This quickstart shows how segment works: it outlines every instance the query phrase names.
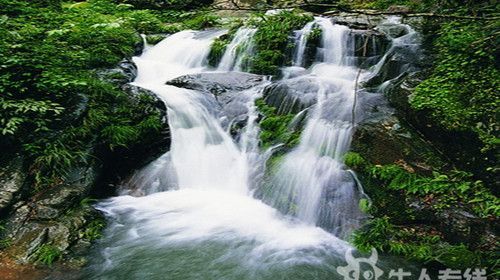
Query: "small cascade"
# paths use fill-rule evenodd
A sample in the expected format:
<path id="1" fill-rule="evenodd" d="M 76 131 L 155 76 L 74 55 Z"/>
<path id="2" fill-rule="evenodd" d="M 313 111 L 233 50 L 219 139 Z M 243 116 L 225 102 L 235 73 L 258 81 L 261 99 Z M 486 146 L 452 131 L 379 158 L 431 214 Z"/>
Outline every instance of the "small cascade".
<path id="1" fill-rule="evenodd" d="M 245 55 L 249 55 L 253 47 L 252 44 L 253 35 L 254 35 L 257 29 L 245 28 L 240 28 L 236 33 L 233 39 L 227 47 L 225 52 L 217 68 L 218 71 L 242 71 L 243 61 Z"/>
<path id="2" fill-rule="evenodd" d="M 421 38 L 419 33 L 415 31 L 412 27 L 406 24 L 401 24 L 401 19 L 398 17 L 389 17 L 387 21 L 376 27 L 381 32 L 387 35 L 391 40 L 391 44 L 389 49 L 372 69 L 370 76 L 366 79 L 370 79 L 380 74 L 382 67 L 386 64 L 388 60 L 398 52 L 402 53 L 408 57 L 412 57 L 416 55 L 420 51 Z M 392 37 L 390 29 L 396 26 L 403 29 L 404 29 L 406 34 L 398 37 Z M 394 71 L 401 73 L 408 69 L 396 69 L 400 71 Z M 387 82 L 382 86 L 387 86 L 389 81 L 385 81 Z"/>
<path id="3" fill-rule="evenodd" d="M 349 45 L 349 30 L 346 26 L 334 25 L 329 19 L 317 18 L 312 23 L 322 29 L 322 43 L 316 63 L 309 70 L 308 74 L 291 79 L 290 82 L 297 83 L 296 79 L 305 83 L 312 81 L 318 86 L 316 102 L 308 116 L 298 147 L 286 155 L 272 179 L 273 190 L 268 194 L 266 200 L 285 213 L 291 214 L 312 225 L 322 226 L 340 237 L 344 237 L 359 225 L 360 220 L 364 216 L 359 209 L 358 202 L 365 195 L 358 191 L 357 183 L 342 163 L 344 154 L 348 151 L 353 131 L 352 116 L 355 82 L 358 73 L 357 68 L 348 63 L 347 56 L 352 54 L 353 45 Z M 300 59 L 303 46 L 299 43 L 296 57 Z M 306 26 L 302 37 L 306 36 L 310 26 Z"/>
<path id="4" fill-rule="evenodd" d="M 181 88 L 165 84 L 169 80 L 185 75 L 207 72 L 225 77 L 229 74 L 216 72 L 205 65 L 213 41 L 226 31 L 183 31 L 170 36 L 133 59 L 138 69 L 138 74 L 133 84 L 154 92 L 166 105 L 171 137 L 171 150 L 133 175 L 119 195 L 96 205 L 109 218 L 108 226 L 95 251 L 95 257 L 86 271 L 85 279 L 162 279 L 166 277 L 183 279 L 338 279 L 336 267 L 343 264 L 344 253 L 352 247 L 342 239 L 358 227 L 365 216 L 358 207 L 360 200 L 366 197 L 354 173 L 343 164 L 343 158 L 349 147 L 356 123 L 352 120 L 356 81 L 373 77 L 369 71 L 360 71 L 353 60 L 354 47 L 348 27 L 334 24 L 328 19 L 318 17 L 296 32 L 296 45 L 292 66 L 283 68 L 284 78 L 278 82 L 265 81 L 252 87 L 218 94 Z M 278 146 L 262 151 L 259 145 L 259 114 L 255 102 L 272 83 L 293 88 L 300 97 L 307 93 L 307 106 L 295 108 L 297 115 L 290 125 L 302 130 L 299 145 L 285 153 L 276 167 L 266 176 L 266 162 Z M 243 71 L 244 58 L 252 49 L 252 38 L 257 30 L 243 27 L 238 31 L 226 50 L 217 71 Z M 308 35 L 316 27 L 322 30 L 321 44 L 316 51 L 316 61 L 307 69 L 303 68 Z M 243 113 L 230 115 L 224 109 L 234 102 Z M 393 47 L 397 47 L 398 39 L 405 40 L 404 36 L 394 40 Z M 357 108 L 356 115 L 363 113 Z"/>
<path id="5" fill-rule="evenodd" d="M 152 46 L 148 43 L 147 38 L 148 37 L 144 34 L 140 34 L 140 36 L 142 39 L 143 48 L 143 52 L 145 52 L 149 50 Z"/>
<path id="6" fill-rule="evenodd" d="M 307 23 L 301 30 L 300 30 L 296 32 L 295 47 L 294 55 L 293 60 L 293 65 L 299 67 L 303 66 L 304 62 L 304 56 L 307 44 L 308 37 L 310 34 L 316 22 L 315 21 Z"/>

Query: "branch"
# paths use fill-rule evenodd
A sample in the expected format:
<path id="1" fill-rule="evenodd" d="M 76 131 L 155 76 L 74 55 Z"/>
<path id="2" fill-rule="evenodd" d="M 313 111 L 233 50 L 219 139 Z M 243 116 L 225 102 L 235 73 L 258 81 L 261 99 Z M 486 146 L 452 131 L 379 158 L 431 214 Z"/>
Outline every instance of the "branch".
<path id="1" fill-rule="evenodd" d="M 323 13 L 323 15 L 335 15 L 341 12 L 345 12 L 349 13 L 367 15 L 399 15 L 405 17 L 420 17 L 441 18 L 453 19 L 476 20 L 499 20 L 500 16 L 488 17 L 465 16 L 457 15 L 440 14 L 430 13 L 413 13 L 391 12 L 378 11 L 366 10 L 341 10 L 337 11 L 331 11 Z"/>
<path id="2" fill-rule="evenodd" d="M 230 0 L 230 1 L 236 8 L 240 9 L 240 7 L 236 2 L 235 0 Z"/>
<path id="3" fill-rule="evenodd" d="M 356 111 L 357 101 L 357 96 L 359 84 L 359 80 L 362 70 L 362 66 L 364 65 L 361 65 L 356 76 L 355 82 L 354 93 L 354 97 L 352 109 L 351 114 L 352 114 L 351 119 L 352 124 L 354 127 L 355 123 L 355 119 L 356 115 L 355 116 Z M 370 36 L 369 38 L 368 34 L 365 38 L 365 40 L 363 46 L 363 50 L 362 57 L 366 57 L 367 50 L 367 46 L 369 41 Z M 366 60 L 362 63 L 365 64 Z"/>
<path id="4" fill-rule="evenodd" d="M 325 15 L 336 15 L 342 12 L 350 13 L 354 14 L 371 15 L 398 15 L 404 17 L 418 17 L 441 18 L 451 19 L 468 20 L 480 20 L 491 21 L 500 20 L 500 16 L 487 17 L 469 16 L 465 16 L 449 14 L 421 13 L 414 13 L 392 12 L 383 11 L 365 10 L 353 9 L 355 10 L 346 9 L 336 4 L 309 3 L 305 0 L 305 4 L 301 4 L 278 7 L 242 7 L 238 6 L 235 0 L 230 0 L 230 2 L 237 8 L 233 8 L 217 6 L 212 7 L 212 9 L 217 10 L 235 10 L 258 11 L 264 11 L 275 8 L 282 9 L 288 9 L 314 7 L 336 8 L 336 11 L 329 11 L 320 14 Z"/>

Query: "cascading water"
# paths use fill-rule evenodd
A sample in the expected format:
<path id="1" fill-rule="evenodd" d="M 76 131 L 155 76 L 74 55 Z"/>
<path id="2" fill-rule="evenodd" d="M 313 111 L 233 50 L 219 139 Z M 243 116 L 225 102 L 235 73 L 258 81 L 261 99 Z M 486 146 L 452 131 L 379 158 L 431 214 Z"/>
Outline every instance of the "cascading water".
<path id="1" fill-rule="evenodd" d="M 96 207 L 112 219 L 100 246 L 104 248 L 100 253 L 102 258 L 88 269 L 90 279 L 164 279 L 164 273 L 169 273 L 168 277 L 183 279 L 275 279 L 275 275 L 311 274 L 303 266 L 319 266 L 312 274 L 330 276 L 334 271 L 333 267 L 318 265 L 327 262 L 334 263 L 349 245 L 321 229 L 286 219 L 279 212 L 251 196 L 249 185 L 251 154 L 256 148 L 258 129 L 255 125 L 257 114 L 252 101 L 259 95 L 261 87 L 249 90 L 249 118 L 238 143 L 233 140 L 230 135 L 222 126 L 217 112 L 206 107 L 213 100 L 205 93 L 164 85 L 165 81 L 184 74 L 203 71 L 202 66 L 209 51 L 211 41 L 221 33 L 184 31 L 169 37 L 134 60 L 138 67 L 138 76 L 134 84 L 155 92 L 167 105 L 172 142 L 170 151 L 145 169 L 152 176 L 163 176 L 162 167 L 168 171 L 171 190 L 154 193 L 162 183 L 156 180 L 147 180 L 141 184 L 147 191 L 139 191 L 134 194 L 153 193 L 146 196 L 138 197 L 124 195 L 102 202 Z M 133 177 L 136 182 L 148 176 L 142 172 Z"/>
<path id="2" fill-rule="evenodd" d="M 242 71 L 243 60 L 245 55 L 249 55 L 252 49 L 252 39 L 257 29 L 245 28 L 240 28 L 234 36 L 234 38 L 228 46 L 217 68 L 218 71 Z"/>
<path id="3" fill-rule="evenodd" d="M 293 63 L 294 66 L 303 66 L 304 62 L 304 54 L 306 49 L 307 41 L 308 37 L 316 23 L 315 21 L 306 24 L 303 29 L 300 30 L 296 32 L 296 37 L 295 44 L 296 46 L 294 54 Z"/>
<path id="4" fill-rule="evenodd" d="M 96 257 L 86 271 L 85 279 L 340 279 L 335 267 L 342 264 L 344 253 L 351 246 L 335 236 L 343 236 L 358 223 L 362 215 L 358 209 L 358 202 L 364 195 L 356 185 L 356 178 L 342 165 L 342 157 L 349 147 L 353 127 L 351 110 L 354 99 L 354 84 L 358 70 L 348 59 L 352 48 L 346 27 L 335 25 L 326 19 L 318 18 L 305 27 L 297 39 L 300 43 L 314 25 L 321 28 L 323 38 L 316 63 L 302 75 L 286 78 L 283 82 L 311 83 L 316 90 L 315 105 L 301 113 L 307 115 L 306 123 L 298 146 L 285 156 L 271 182 L 271 191 L 261 200 L 254 198 L 254 190 L 268 184 L 261 184 L 266 159 L 273 150 L 260 154 L 258 144 L 258 112 L 253 101 L 261 96 L 266 82 L 237 94 L 246 108 L 246 123 L 235 141 L 230 133 L 231 123 L 223 113 L 214 96 L 205 92 L 184 89 L 164 84 L 169 80 L 183 75 L 210 71 L 204 67 L 213 40 L 224 31 L 185 31 L 172 35 L 134 59 L 138 69 L 138 76 L 133 84 L 155 92 L 166 104 L 172 141 L 171 150 L 134 175 L 120 196 L 98 203 L 97 208 L 106 214 L 110 223 L 95 252 Z M 238 70 L 238 47 L 247 47 L 255 30 L 242 28 L 227 49 L 218 70 Z M 299 44 L 295 57 L 294 67 L 304 65 L 298 61 L 306 47 Z"/>
<path id="5" fill-rule="evenodd" d="M 319 225 L 339 236 L 344 237 L 353 229 L 358 227 L 360 219 L 364 216 L 358 206 L 359 200 L 365 196 L 356 185 L 356 181 L 352 174 L 346 170 L 342 162 L 342 158 L 349 148 L 353 128 L 352 117 L 355 83 L 358 70 L 354 65 L 348 62 L 348 57 L 352 56 L 353 45 L 349 45 L 349 30 L 346 26 L 335 25 L 329 20 L 322 18 L 316 18 L 313 22 L 307 25 L 301 33 L 301 37 L 307 37 L 309 32 L 313 25 L 321 29 L 322 33 L 322 43 L 319 49 L 317 61 L 311 68 L 308 74 L 293 78 L 288 81 L 295 83 L 312 83 L 312 87 L 317 89 L 316 102 L 315 106 L 311 108 L 298 147 L 286 156 L 273 177 L 272 182 L 273 190 L 266 195 L 265 200 L 288 214 L 292 214 L 312 225 Z M 301 65 L 302 54 L 295 54 L 295 65 Z M 298 50 L 303 52 L 306 48 L 299 43 Z M 299 38 L 298 42 L 305 42 L 304 38 Z"/>

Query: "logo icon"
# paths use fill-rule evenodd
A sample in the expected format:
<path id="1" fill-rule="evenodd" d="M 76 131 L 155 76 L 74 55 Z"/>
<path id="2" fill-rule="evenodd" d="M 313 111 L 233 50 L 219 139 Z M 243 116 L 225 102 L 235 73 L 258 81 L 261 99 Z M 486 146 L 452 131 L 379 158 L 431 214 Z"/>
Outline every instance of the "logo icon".
<path id="1" fill-rule="evenodd" d="M 381 269 L 376 266 L 378 259 L 378 254 L 376 250 L 372 248 L 371 256 L 368 258 L 355 258 L 352 254 L 352 249 L 348 249 L 345 254 L 345 258 L 347 262 L 347 266 L 338 267 L 337 272 L 344 277 L 344 280 L 376 280 L 384 273 Z"/>

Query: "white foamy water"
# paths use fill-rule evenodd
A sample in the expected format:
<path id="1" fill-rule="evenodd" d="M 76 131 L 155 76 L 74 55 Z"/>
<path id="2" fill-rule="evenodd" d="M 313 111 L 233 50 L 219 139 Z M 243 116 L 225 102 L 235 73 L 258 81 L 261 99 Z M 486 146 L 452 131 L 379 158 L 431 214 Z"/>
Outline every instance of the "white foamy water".
<path id="1" fill-rule="evenodd" d="M 240 28 L 236 33 L 232 41 L 227 47 L 225 52 L 217 68 L 218 71 L 243 71 L 242 67 L 243 61 L 245 55 L 249 55 L 253 47 L 252 43 L 252 39 L 257 29 L 245 28 Z"/>
<path id="2" fill-rule="evenodd" d="M 205 93 L 164 85 L 167 80 L 186 74 L 205 71 L 203 67 L 212 41 L 223 32 L 201 32 L 183 31 L 167 38 L 134 60 L 138 68 L 138 75 L 134 84 L 152 91 L 166 103 L 172 143 L 170 151 L 134 176 L 132 181 L 139 186 L 134 195 L 149 194 L 141 197 L 125 195 L 110 199 L 98 205 L 98 209 L 104 212 L 112 221 L 103 242 L 108 245 L 102 251 L 106 264 L 95 271 L 99 279 L 121 274 L 115 271 L 130 261 L 131 253 L 146 260 L 155 254 L 155 250 L 175 250 L 181 248 L 191 250 L 194 243 L 201 247 L 214 246 L 225 252 L 218 258 L 238 258 L 238 267 L 253 267 L 252 271 L 262 270 L 269 266 L 307 265 L 325 265 L 325 256 L 336 256 L 348 247 L 346 243 L 318 227 L 307 225 L 298 220 L 285 217 L 275 209 L 252 197 L 249 183 L 256 177 L 255 163 L 259 162 L 257 112 L 253 102 L 260 94 L 259 87 L 241 94 L 248 94 L 248 120 L 239 141 L 235 141 L 222 126 L 220 116 L 211 108 L 206 107 L 212 101 Z M 171 189 L 165 191 L 163 179 Z M 191 257 L 182 254 L 182 259 Z M 152 250 L 148 254 L 142 250 Z"/>
<path id="3" fill-rule="evenodd" d="M 358 208 L 358 201 L 365 196 L 353 173 L 347 170 L 341 160 L 348 149 L 354 128 L 351 118 L 354 99 L 354 83 L 359 70 L 346 59 L 352 54 L 347 27 L 332 24 L 328 19 L 317 18 L 299 32 L 298 43 L 293 67 L 285 69 L 285 82 L 312 82 L 317 89 L 315 105 L 299 114 L 306 119 L 299 145 L 284 156 L 282 163 L 272 177 L 270 193 L 261 200 L 254 197 L 254 190 L 263 186 L 264 163 L 273 151 L 261 152 L 258 146 L 259 140 L 258 113 L 254 101 L 259 98 L 266 83 L 238 93 L 238 97 L 246 109 L 246 120 L 236 140 L 230 133 L 231 125 L 223 124 L 228 121 L 211 94 L 165 85 L 166 81 L 183 75 L 208 71 L 205 67 L 211 43 L 225 31 L 183 31 L 170 36 L 134 59 L 139 71 L 134 84 L 156 93 L 166 103 L 171 137 L 171 150 L 134 175 L 129 182 L 130 189 L 123 191 L 123 195 L 101 202 L 96 206 L 109 218 L 109 225 L 96 251 L 96 257 L 87 270 L 85 279 L 339 279 L 336 267 L 343 262 L 344 252 L 352 247 L 336 236 L 344 236 L 359 225 L 359 220 L 363 217 Z M 241 70 L 241 48 L 251 49 L 250 42 L 255 30 L 242 28 L 228 47 L 218 70 Z M 313 26 L 321 28 L 323 36 L 316 63 L 307 70 L 301 67 L 305 49 L 305 38 Z"/>
<path id="4" fill-rule="evenodd" d="M 317 18 L 301 31 L 294 65 L 302 65 L 305 48 L 305 39 L 314 25 L 322 30 L 321 46 L 319 46 L 316 62 L 305 74 L 283 81 L 311 83 L 317 88 L 316 103 L 308 114 L 307 121 L 301 136 L 299 145 L 286 156 L 273 176 L 272 181 L 274 188 L 264 199 L 284 212 L 295 216 L 311 225 L 321 226 L 341 237 L 346 237 L 352 230 L 357 228 L 364 215 L 359 209 L 359 200 L 365 196 L 357 185 L 355 178 L 347 171 L 342 158 L 349 148 L 353 131 L 352 114 L 356 78 L 358 74 L 358 68 L 349 63 L 348 57 L 352 55 L 354 46 L 350 45 L 349 34 L 350 30 L 344 26 L 333 24 L 329 19 Z M 290 70 L 284 69 L 285 74 Z"/>

